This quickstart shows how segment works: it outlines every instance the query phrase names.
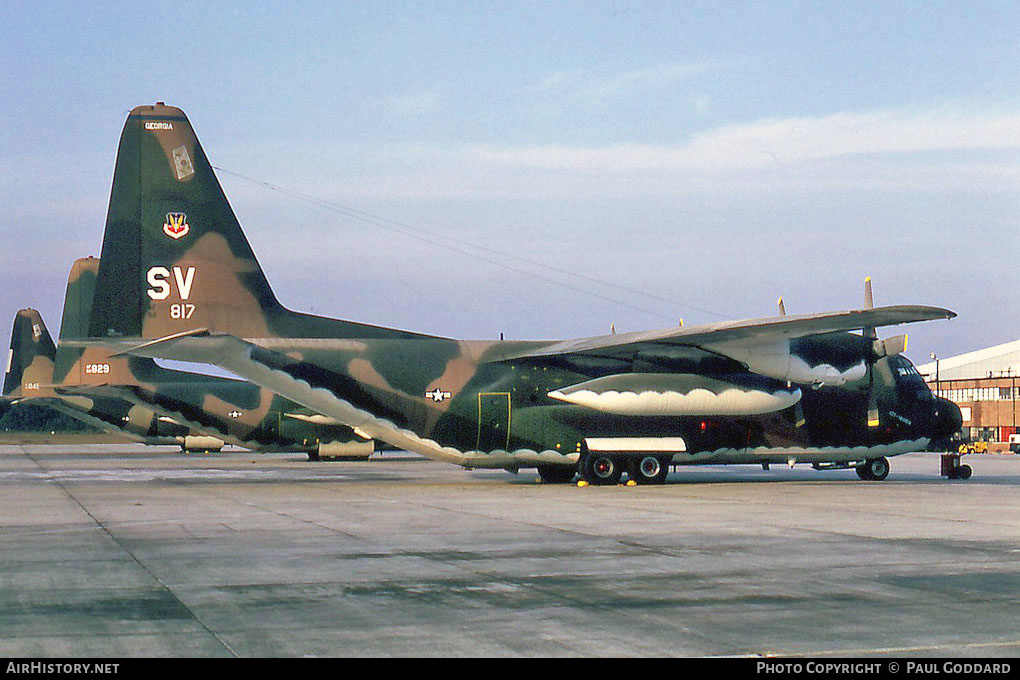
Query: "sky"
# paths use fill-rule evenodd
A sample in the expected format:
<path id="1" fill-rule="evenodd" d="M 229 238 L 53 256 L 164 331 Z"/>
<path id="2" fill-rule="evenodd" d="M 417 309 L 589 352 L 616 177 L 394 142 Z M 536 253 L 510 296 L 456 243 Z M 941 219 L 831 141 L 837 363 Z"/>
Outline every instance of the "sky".
<path id="1" fill-rule="evenodd" d="M 557 339 L 738 319 L 773 316 L 780 295 L 789 314 L 860 308 L 865 277 L 872 277 L 876 304 L 929 304 L 953 309 L 959 318 L 879 331 L 882 336 L 910 333 L 907 355 L 919 363 L 1018 339 L 1020 300 L 1020 4 L 1013 2 L 596 2 L 391 2 L 4 2 L 0 4 L 0 320 L 35 306 L 56 334 L 69 267 L 76 257 L 99 254 L 119 133 L 131 107 L 162 101 L 185 110 L 279 299 L 292 309 L 458 338 Z"/>

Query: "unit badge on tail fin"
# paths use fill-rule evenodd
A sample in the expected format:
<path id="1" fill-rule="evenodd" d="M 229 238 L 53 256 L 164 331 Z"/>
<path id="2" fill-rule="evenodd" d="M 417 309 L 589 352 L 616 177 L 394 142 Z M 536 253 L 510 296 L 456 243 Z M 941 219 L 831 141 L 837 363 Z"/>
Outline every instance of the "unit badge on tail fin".
<path id="1" fill-rule="evenodd" d="M 190 231 L 190 227 L 188 223 L 186 214 L 181 212 L 166 213 L 166 221 L 163 226 L 163 231 L 170 237 L 176 240 L 182 238 Z"/>

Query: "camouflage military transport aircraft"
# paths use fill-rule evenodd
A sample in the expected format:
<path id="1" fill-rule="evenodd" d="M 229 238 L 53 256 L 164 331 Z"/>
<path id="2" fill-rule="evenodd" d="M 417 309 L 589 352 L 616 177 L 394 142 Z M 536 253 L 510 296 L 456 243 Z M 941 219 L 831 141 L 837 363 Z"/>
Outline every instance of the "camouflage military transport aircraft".
<path id="1" fill-rule="evenodd" d="M 152 445 L 179 445 L 190 450 L 200 445 L 205 450 L 221 448 L 224 442 L 206 437 L 195 437 L 187 428 L 157 415 L 153 410 L 140 407 L 120 398 L 95 395 L 67 395 L 59 393 L 53 379 L 58 352 L 38 311 L 33 309 L 21 309 L 15 317 L 8 363 L 3 390 L 3 398 L 13 403 L 31 402 L 50 408 L 103 431 L 120 435 L 132 440 Z"/>
<path id="2" fill-rule="evenodd" d="M 260 451 L 302 451 L 313 457 L 367 457 L 373 450 L 372 442 L 356 436 L 351 428 L 332 421 L 246 381 L 161 368 L 150 359 L 113 357 L 104 348 L 75 346 L 75 341 L 86 335 L 100 260 L 82 257 L 73 264 L 68 281 L 59 346 L 54 350 L 39 313 L 29 309 L 18 315 L 12 337 L 11 363 L 21 371 L 9 372 L 4 394 L 32 398 L 47 397 L 46 404 L 91 424 L 153 444 L 179 443 L 187 451 L 219 449 L 225 442 Z"/>
<path id="3" fill-rule="evenodd" d="M 917 450 L 960 426 L 959 410 L 950 401 L 937 400 L 902 352 L 906 338 L 877 339 L 875 327 L 954 317 L 950 310 L 924 306 L 886 306 L 839 312 L 785 316 L 557 341 L 462 341 L 294 312 L 278 303 L 183 111 L 161 104 L 134 108 L 126 122 L 120 142 L 89 334 L 132 354 L 215 364 L 376 439 L 436 459 L 475 469 L 536 467 L 545 481 L 569 481 L 578 471 L 590 484 L 616 484 L 624 472 L 637 483 L 662 483 L 671 464 L 809 463 L 819 468 L 855 468 L 863 479 L 883 479 L 889 471 L 888 457 Z"/>

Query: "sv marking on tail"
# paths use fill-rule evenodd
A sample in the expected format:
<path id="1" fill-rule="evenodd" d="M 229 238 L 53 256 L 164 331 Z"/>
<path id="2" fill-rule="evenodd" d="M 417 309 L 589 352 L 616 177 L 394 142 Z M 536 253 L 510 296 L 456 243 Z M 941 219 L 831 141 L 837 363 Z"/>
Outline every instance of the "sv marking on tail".
<path id="1" fill-rule="evenodd" d="M 146 291 L 148 296 L 154 300 L 165 300 L 171 295 L 172 289 L 170 278 L 172 272 L 164 266 L 154 266 L 148 270 L 146 279 L 151 287 Z M 185 269 L 179 266 L 173 266 L 173 281 L 176 282 L 179 295 L 182 300 L 189 300 L 196 270 L 193 265 Z"/>
<path id="2" fill-rule="evenodd" d="M 172 293 L 172 282 L 176 284 L 178 293 L 182 301 L 187 301 L 190 297 L 194 280 L 196 268 L 192 266 L 186 268 L 186 270 L 179 266 L 173 266 L 173 276 L 171 280 L 171 271 L 162 266 L 155 266 L 148 270 L 146 279 L 150 286 L 145 293 L 153 300 L 160 301 L 167 299 Z M 183 302 L 170 305 L 170 318 L 175 319 L 189 319 L 195 314 L 196 304 Z"/>

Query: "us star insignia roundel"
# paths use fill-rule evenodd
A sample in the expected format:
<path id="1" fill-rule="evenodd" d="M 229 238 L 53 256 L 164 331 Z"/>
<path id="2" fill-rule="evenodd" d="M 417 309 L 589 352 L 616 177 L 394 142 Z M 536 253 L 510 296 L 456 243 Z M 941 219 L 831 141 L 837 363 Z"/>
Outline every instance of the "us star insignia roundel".
<path id="1" fill-rule="evenodd" d="M 426 398 L 431 398 L 435 402 L 441 402 L 445 399 L 449 398 L 452 396 L 451 392 L 442 390 L 439 388 L 437 388 L 432 391 L 424 393 Z"/>
<path id="2" fill-rule="evenodd" d="M 190 227 L 187 221 L 186 213 L 181 212 L 166 213 L 166 221 L 163 226 L 164 233 L 175 240 L 184 237 L 190 231 Z"/>

